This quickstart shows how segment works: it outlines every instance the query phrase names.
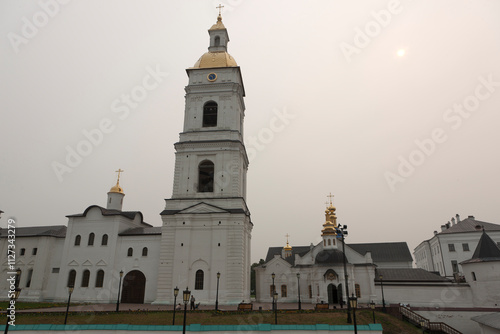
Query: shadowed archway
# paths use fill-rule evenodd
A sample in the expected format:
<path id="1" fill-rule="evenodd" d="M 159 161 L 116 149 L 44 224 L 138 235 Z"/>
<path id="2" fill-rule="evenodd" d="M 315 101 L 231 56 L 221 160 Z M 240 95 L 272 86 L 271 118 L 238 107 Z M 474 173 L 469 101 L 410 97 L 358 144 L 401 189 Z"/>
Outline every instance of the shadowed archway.
<path id="1" fill-rule="evenodd" d="M 122 303 L 144 303 L 145 287 L 146 283 L 146 279 L 143 273 L 137 270 L 128 272 L 123 281 L 121 300 Z"/>

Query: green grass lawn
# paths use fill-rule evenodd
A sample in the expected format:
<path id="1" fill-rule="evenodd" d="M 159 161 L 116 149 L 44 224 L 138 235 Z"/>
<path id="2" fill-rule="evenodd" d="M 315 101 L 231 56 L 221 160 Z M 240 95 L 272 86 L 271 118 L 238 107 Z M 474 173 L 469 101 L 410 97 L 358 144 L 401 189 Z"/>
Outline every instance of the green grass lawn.
<path id="1" fill-rule="evenodd" d="M 70 313 L 68 317 L 68 324 L 123 324 L 146 325 L 171 325 L 173 317 L 172 311 L 156 311 L 148 312 L 138 311 L 132 312 L 126 312 Z M 265 323 L 274 325 L 274 314 L 268 311 L 260 312 L 256 311 L 243 313 L 231 312 L 196 311 L 187 313 L 187 324 L 218 325 L 251 325 Z M 347 325 L 345 311 L 338 311 L 318 312 L 303 311 L 305 312 L 289 311 L 278 312 L 278 324 L 318 324 Z M 394 317 L 384 313 L 376 312 L 377 323 L 381 323 L 384 329 L 383 333 L 392 334 L 413 334 L 422 333 L 419 329 Z M 16 317 L 16 324 L 63 324 L 65 313 L 36 313 L 30 314 L 18 313 Z M 371 310 L 359 310 L 356 314 L 358 324 L 368 324 L 373 322 Z M 176 325 L 182 325 L 183 317 L 183 312 L 176 312 Z"/>

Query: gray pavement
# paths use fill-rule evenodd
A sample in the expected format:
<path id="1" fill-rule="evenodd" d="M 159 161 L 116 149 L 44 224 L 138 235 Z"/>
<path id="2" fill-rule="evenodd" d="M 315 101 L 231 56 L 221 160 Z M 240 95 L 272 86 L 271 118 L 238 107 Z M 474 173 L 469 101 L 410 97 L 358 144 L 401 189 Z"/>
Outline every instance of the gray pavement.
<path id="1" fill-rule="evenodd" d="M 135 311 L 139 310 L 146 311 L 169 311 L 173 310 L 173 305 L 153 304 L 131 304 L 121 303 L 119 307 L 120 311 Z M 109 312 L 116 311 L 116 303 L 112 304 L 96 304 L 74 305 L 70 305 L 69 312 Z M 16 311 L 21 313 L 30 312 L 66 312 L 66 307 L 56 307 L 52 308 L 48 308 L 24 310 Z M 278 310 L 298 310 L 298 303 L 278 303 Z M 253 310 L 258 310 L 262 307 L 262 310 L 272 310 L 272 303 L 263 303 L 253 302 Z M 224 311 L 236 311 L 238 305 L 219 305 L 219 310 Z M 212 304 L 206 305 L 200 304 L 199 310 L 214 310 L 216 305 Z M 310 310 L 314 309 L 315 304 L 301 303 L 301 310 Z M 341 307 L 338 305 L 330 305 L 330 309 L 339 308 Z M 184 306 L 182 305 L 182 311 Z"/>

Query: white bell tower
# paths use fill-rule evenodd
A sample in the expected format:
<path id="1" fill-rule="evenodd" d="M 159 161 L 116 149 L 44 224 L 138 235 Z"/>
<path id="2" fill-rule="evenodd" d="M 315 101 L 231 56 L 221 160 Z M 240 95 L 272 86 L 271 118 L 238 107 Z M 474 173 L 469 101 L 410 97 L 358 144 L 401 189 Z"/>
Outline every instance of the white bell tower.
<path id="1" fill-rule="evenodd" d="M 173 290 L 176 286 L 182 289 L 189 287 L 197 302 L 214 303 L 216 299 L 217 273 L 220 273 L 218 301 L 224 304 L 234 304 L 250 300 L 250 244 L 252 224 L 246 202 L 246 178 L 248 159 L 243 141 L 243 123 L 245 107 L 243 99 L 245 95 L 240 68 L 232 57 L 227 52 L 228 34 L 219 12 L 216 24 L 209 29 L 210 42 L 207 54 L 203 54 L 193 67 L 186 69 L 190 81 L 186 87 L 184 125 L 179 142 L 175 143 L 176 157 L 172 198 L 166 200 L 165 210 L 161 214 L 163 223 L 158 286 L 157 303 L 174 303 Z"/>

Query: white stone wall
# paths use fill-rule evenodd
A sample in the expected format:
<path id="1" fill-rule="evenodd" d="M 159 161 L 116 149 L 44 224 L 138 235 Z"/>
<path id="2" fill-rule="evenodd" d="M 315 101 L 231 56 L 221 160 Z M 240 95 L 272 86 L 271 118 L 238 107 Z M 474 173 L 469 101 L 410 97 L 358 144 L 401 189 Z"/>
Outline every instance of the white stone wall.
<path id="1" fill-rule="evenodd" d="M 492 261 L 490 262 L 483 262 L 464 264 L 463 267 L 466 280 L 472 289 L 474 305 L 478 307 L 498 307 L 500 311 L 500 261 Z M 476 280 L 475 281 L 471 272 L 474 272 Z"/>
<path id="2" fill-rule="evenodd" d="M 470 287 L 466 284 L 429 285 L 415 283 L 399 284 L 398 285 L 384 282 L 383 287 L 385 301 L 386 305 L 403 303 L 412 306 L 440 308 L 449 307 L 473 307 L 472 298 L 472 293 Z M 375 288 L 378 304 L 382 304 L 382 298 L 381 285 L 377 284 Z"/>

